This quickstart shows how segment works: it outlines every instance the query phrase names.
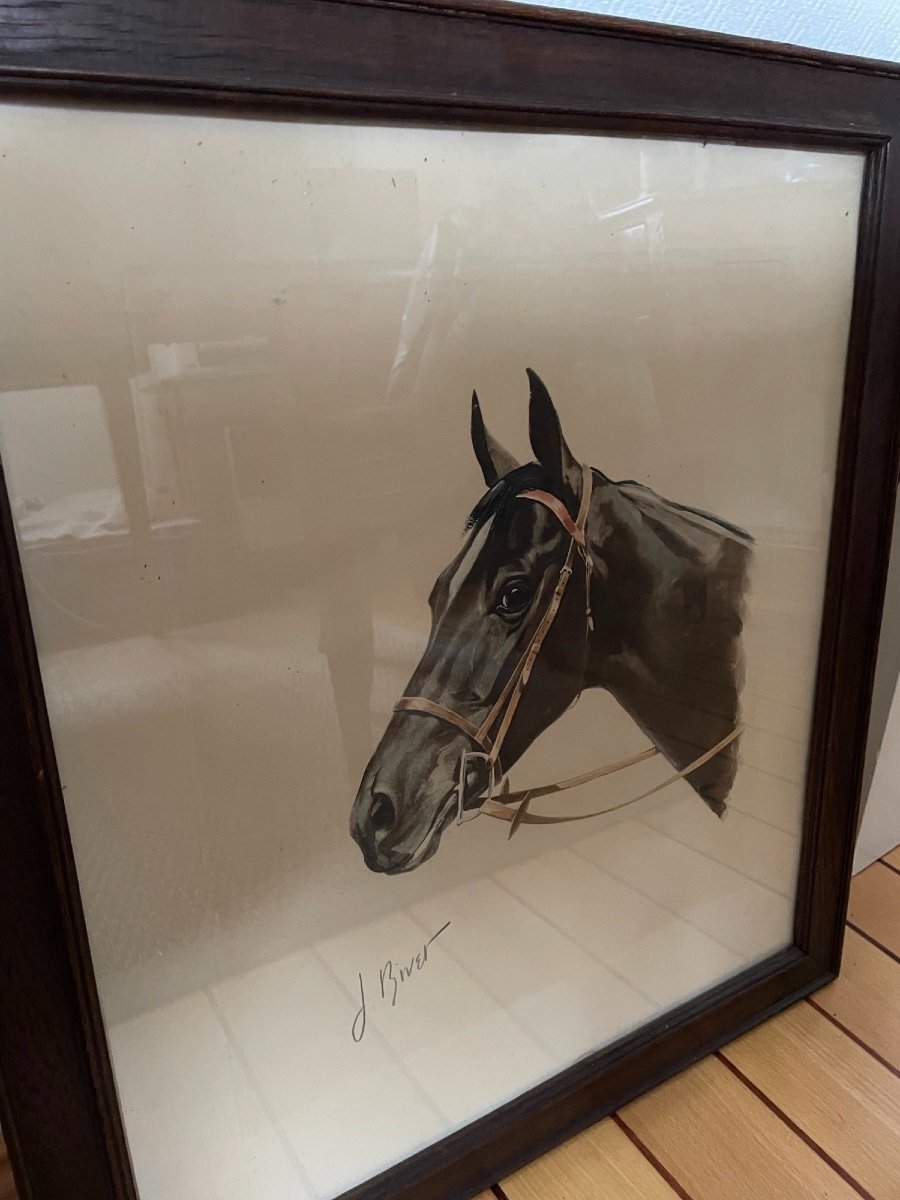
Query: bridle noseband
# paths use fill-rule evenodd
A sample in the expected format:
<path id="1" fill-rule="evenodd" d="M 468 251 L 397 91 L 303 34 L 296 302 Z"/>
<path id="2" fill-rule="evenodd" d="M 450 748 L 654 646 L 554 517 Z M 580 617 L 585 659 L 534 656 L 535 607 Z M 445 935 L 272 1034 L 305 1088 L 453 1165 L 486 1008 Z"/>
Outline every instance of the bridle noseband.
<path id="1" fill-rule="evenodd" d="M 555 824 L 582 820 L 612 812 L 652 795 L 696 770 L 738 737 L 743 726 L 736 726 L 726 737 L 683 769 L 637 797 L 600 810 L 578 815 L 544 816 L 528 812 L 530 800 L 574 788 L 606 775 L 610 775 L 661 753 L 655 745 L 632 757 L 611 763 L 579 776 L 536 788 L 509 793 L 507 780 L 502 802 L 492 799 L 493 788 L 504 780 L 500 753 L 537 658 L 558 613 L 573 571 L 576 554 L 582 558 L 585 569 L 585 647 L 586 653 L 593 624 L 591 609 L 591 575 L 593 567 L 585 533 L 593 486 L 591 468 L 582 465 L 582 488 L 578 514 L 574 522 L 563 501 L 543 490 L 524 490 L 515 497 L 540 504 L 552 512 L 570 538 L 565 559 L 546 609 L 523 654 L 490 711 L 479 725 L 444 705 L 421 696 L 404 696 L 394 705 L 397 712 L 433 716 L 463 732 L 479 749 L 462 751 L 456 792 L 458 824 L 483 814 L 510 822 L 510 838 L 521 824 Z M 465 793 L 468 764 L 479 760 L 488 766 L 487 795 L 477 807 L 465 810 Z"/>

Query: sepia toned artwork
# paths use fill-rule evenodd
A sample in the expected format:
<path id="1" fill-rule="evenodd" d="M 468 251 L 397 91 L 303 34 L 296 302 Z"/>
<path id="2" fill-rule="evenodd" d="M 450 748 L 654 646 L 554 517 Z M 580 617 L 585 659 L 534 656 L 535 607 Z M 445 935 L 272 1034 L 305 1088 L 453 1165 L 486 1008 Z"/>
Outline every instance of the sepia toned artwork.
<path id="1" fill-rule="evenodd" d="M 864 166 L 859 154 L 698 138 L 308 119 L 10 103 L 0 106 L 0 173 L 6 204 L 0 231 L 0 441 L 16 579 L 35 639 L 34 678 L 41 688 L 110 1062 L 140 1200 L 384 1200 L 398 1165 L 533 1095 L 593 1061 L 726 989 L 794 946 L 813 724 Z"/>
<path id="2" fill-rule="evenodd" d="M 476 393 L 472 396 L 471 441 L 488 490 L 466 520 L 464 546 L 437 578 L 429 599 L 433 619 L 428 645 L 364 774 L 351 816 L 351 830 L 371 870 L 394 874 L 415 869 L 435 853 L 449 822 L 483 814 L 508 821 L 511 835 L 522 824 L 554 824 L 583 820 L 628 807 L 683 777 L 716 815 L 723 815 L 738 765 L 743 600 L 752 543 L 750 534 L 718 516 L 667 500 L 634 480 L 612 481 L 595 468 L 580 465 L 565 441 L 555 406 L 542 380 L 530 368 L 529 433 L 535 461 L 521 465 L 487 432 Z M 510 794 L 504 775 L 534 740 L 590 687 L 607 689 L 654 743 L 648 751 L 563 781 Z M 594 813 L 565 816 L 531 813 L 530 802 L 623 770 L 661 752 L 678 773 L 641 794 Z M 502 803 L 491 797 L 499 785 Z"/>

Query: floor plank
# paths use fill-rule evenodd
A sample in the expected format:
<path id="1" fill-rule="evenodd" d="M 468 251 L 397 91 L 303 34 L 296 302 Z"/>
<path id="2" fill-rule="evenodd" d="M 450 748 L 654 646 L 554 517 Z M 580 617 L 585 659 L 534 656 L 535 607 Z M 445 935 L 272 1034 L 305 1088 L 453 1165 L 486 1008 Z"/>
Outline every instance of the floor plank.
<path id="1" fill-rule="evenodd" d="M 812 1001 L 832 1016 L 883 1059 L 900 1069 L 900 965 L 850 928 L 845 934 L 843 959 L 840 977 L 812 997 Z"/>
<path id="2" fill-rule="evenodd" d="M 616 974 L 657 1007 L 679 1004 L 688 994 L 732 975 L 749 957 L 736 954 L 678 916 L 604 872 L 569 849 L 547 851 L 526 862 L 503 869 L 494 877 L 500 885 L 568 935 L 579 947 Z M 560 887 L 560 879 L 566 880 L 567 887 Z"/>
<path id="3" fill-rule="evenodd" d="M 709 1057 L 626 1107 L 621 1114 L 624 1121 L 694 1200 L 811 1200 L 859 1200 L 859 1194 L 777 1116 L 718 1059 Z"/>
<path id="4" fill-rule="evenodd" d="M 477 879 L 415 903 L 407 911 L 419 924 L 423 942 L 448 920 L 455 929 L 471 929 L 475 936 L 462 936 L 442 945 L 440 954 L 449 956 L 482 989 L 550 1053 L 560 1069 L 582 1055 L 585 1045 L 606 1045 L 655 1013 L 654 1006 L 618 976 L 493 880 Z"/>
<path id="5" fill-rule="evenodd" d="M 851 886 L 848 922 L 873 939 L 895 956 L 900 956 L 900 876 L 880 862 L 875 862 L 853 879 Z"/>
<path id="6" fill-rule="evenodd" d="M 0 1200 L 16 1200 L 17 1195 L 7 1151 L 3 1138 L 0 1135 Z"/>
<path id="7" fill-rule="evenodd" d="M 891 851 L 884 855 L 884 861 L 896 870 L 900 871 L 900 846 L 897 846 Z"/>
<path id="8" fill-rule="evenodd" d="M 730 808 L 724 821 L 696 821 L 695 797 L 687 797 L 666 805 L 642 817 L 643 822 L 677 841 L 689 844 L 696 850 L 720 862 L 750 879 L 785 895 L 792 894 L 798 854 L 798 837 L 759 820 L 736 808 Z"/>
<path id="9" fill-rule="evenodd" d="M 610 1119 L 590 1128 L 507 1179 L 500 1185 L 509 1200 L 596 1200 L 601 1194 L 604 1200 L 675 1200 L 676 1194 L 622 1130 Z"/>
<path id="10" fill-rule="evenodd" d="M 784 941 L 791 940 L 794 902 L 691 847 L 683 836 L 674 839 L 643 823 L 630 820 L 579 841 L 570 849 L 613 877 L 742 956 L 757 959 L 771 950 L 773 930 L 781 930 Z"/>
<path id="11" fill-rule="evenodd" d="M 874 1196 L 886 1197 L 896 1190 L 900 1176 L 900 1080 L 811 1006 L 802 1002 L 724 1048 L 723 1056 L 734 1065 L 813 1141 Z"/>

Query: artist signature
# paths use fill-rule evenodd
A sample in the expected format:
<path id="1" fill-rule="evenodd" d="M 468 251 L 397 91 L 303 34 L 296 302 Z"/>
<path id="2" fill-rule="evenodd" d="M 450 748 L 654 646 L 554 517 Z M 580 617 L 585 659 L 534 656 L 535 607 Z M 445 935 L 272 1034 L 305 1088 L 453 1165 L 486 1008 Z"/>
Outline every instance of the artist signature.
<path id="1" fill-rule="evenodd" d="M 401 962 L 390 959 L 378 971 L 378 985 L 375 993 L 376 1001 L 389 1003 L 390 1007 L 395 1007 L 403 985 L 424 968 L 429 958 L 429 948 L 447 929 L 452 922 L 448 921 L 415 952 L 408 961 Z M 358 973 L 359 994 L 361 1003 L 352 1023 L 351 1032 L 354 1042 L 358 1043 L 362 1041 L 367 1028 L 368 1008 L 367 996 L 362 973 Z"/>

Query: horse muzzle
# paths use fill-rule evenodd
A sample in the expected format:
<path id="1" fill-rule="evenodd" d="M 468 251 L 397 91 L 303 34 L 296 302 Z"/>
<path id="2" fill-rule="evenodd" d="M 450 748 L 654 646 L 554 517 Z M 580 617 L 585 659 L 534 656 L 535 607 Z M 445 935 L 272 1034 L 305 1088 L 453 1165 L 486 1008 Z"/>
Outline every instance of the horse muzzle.
<path id="1" fill-rule="evenodd" d="M 436 757 L 423 746 L 402 756 L 382 754 L 377 750 L 365 773 L 351 812 L 350 831 L 361 850 L 367 867 L 375 873 L 397 874 L 413 870 L 433 856 L 447 827 L 455 821 L 461 823 L 477 815 L 484 798 L 491 791 L 492 771 L 486 755 L 472 751 L 463 740 L 453 737 Z M 430 771 L 422 762 L 430 757 Z"/>

